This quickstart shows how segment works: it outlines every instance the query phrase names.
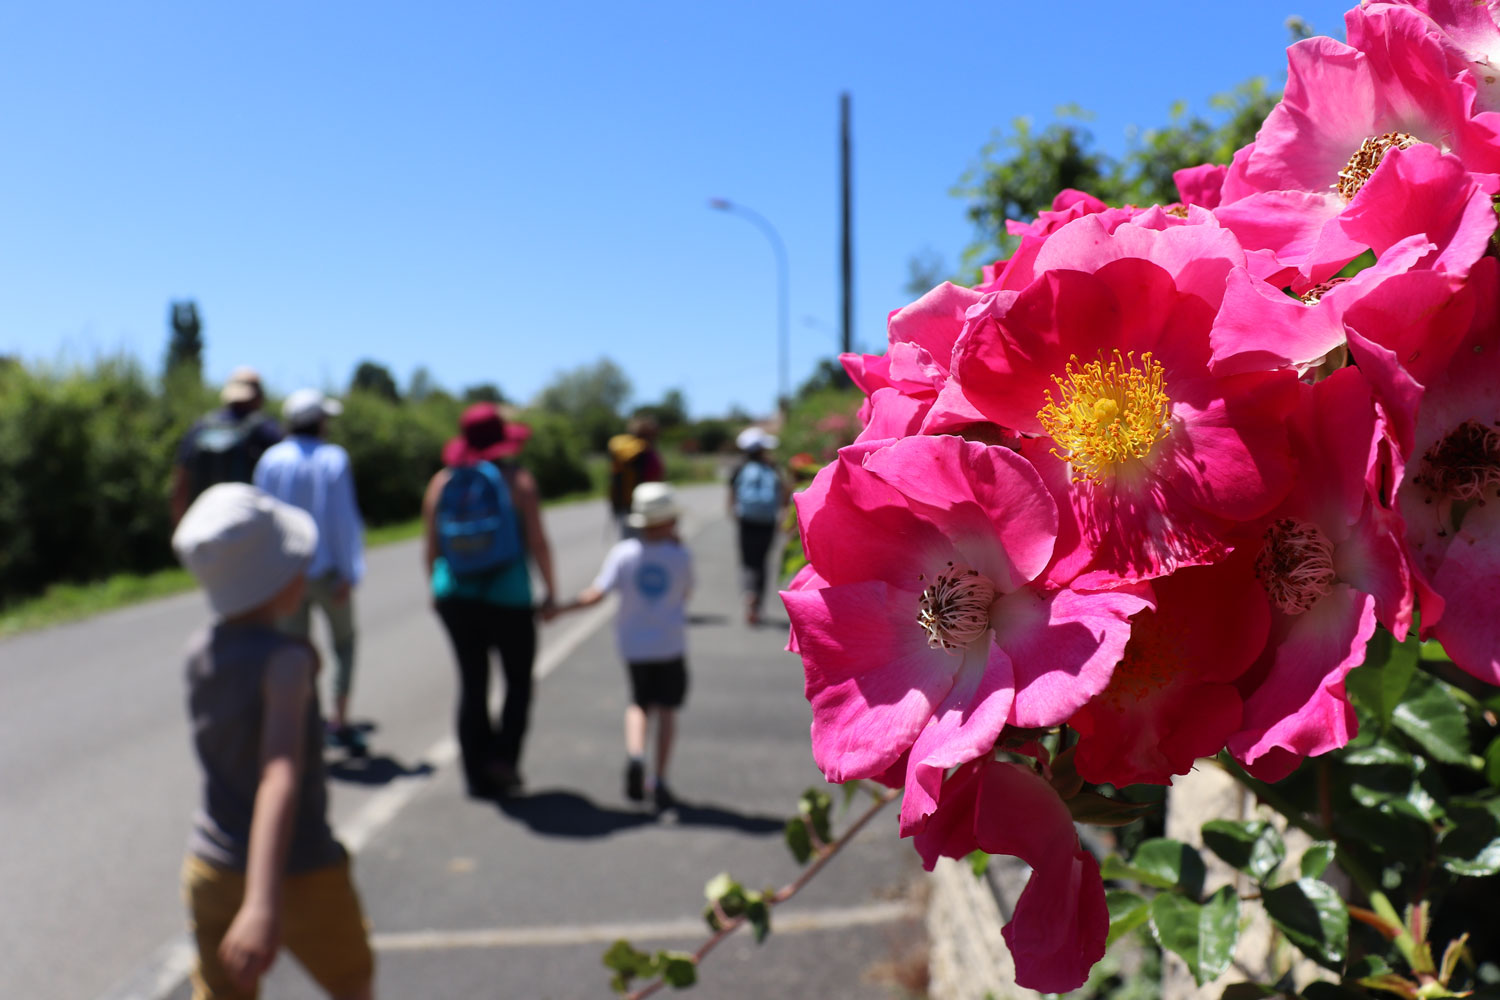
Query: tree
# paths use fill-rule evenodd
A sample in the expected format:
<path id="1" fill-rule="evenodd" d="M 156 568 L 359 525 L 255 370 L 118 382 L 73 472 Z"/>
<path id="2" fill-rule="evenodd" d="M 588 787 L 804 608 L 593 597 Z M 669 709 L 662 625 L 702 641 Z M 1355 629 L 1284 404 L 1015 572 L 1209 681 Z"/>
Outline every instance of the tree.
<path id="1" fill-rule="evenodd" d="M 653 419 L 661 430 L 666 430 L 684 425 L 688 420 L 686 400 L 681 389 L 673 388 L 665 392 L 660 402 L 639 406 L 633 411 L 632 416 Z"/>
<path id="2" fill-rule="evenodd" d="M 603 451 L 609 437 L 623 429 L 622 409 L 633 389 L 628 378 L 620 367 L 607 357 L 598 361 L 560 373 L 541 391 L 534 404 L 537 409 L 569 418 L 592 451 Z"/>
<path id="3" fill-rule="evenodd" d="M 436 381 L 429 369 L 424 366 L 418 366 L 413 372 L 408 385 L 407 398 L 415 402 L 419 402 L 435 394 L 443 391 L 442 387 Z"/>
<path id="4" fill-rule="evenodd" d="M 360 362 L 356 368 L 350 383 L 350 392 L 360 391 L 373 394 L 392 402 L 399 402 L 400 394 L 395 380 L 388 367 L 368 359 Z"/>
<path id="5" fill-rule="evenodd" d="M 472 385 L 464 389 L 462 395 L 463 401 L 467 403 L 486 402 L 499 405 L 509 402 L 499 387 L 492 383 L 487 382 Z"/>
<path id="6" fill-rule="evenodd" d="M 1138 132 L 1130 149 L 1119 159 L 1097 149 L 1092 132 L 1083 124 L 1092 116 L 1074 105 L 1058 109 L 1058 119 L 1038 132 L 1027 117 L 1014 120 L 1009 133 L 998 130 L 951 191 L 968 202 L 967 214 L 975 226 L 975 238 L 962 254 L 961 269 L 971 279 L 979 266 L 1009 255 L 1018 241 L 1006 232 L 1006 220 L 1028 220 L 1049 207 L 1055 195 L 1065 188 L 1080 189 L 1112 205 L 1168 204 L 1179 199 L 1172 176 L 1176 170 L 1205 163 L 1228 163 L 1236 150 L 1253 140 L 1259 126 L 1279 98 L 1259 76 L 1210 98 L 1211 117 L 1189 114 L 1185 102 L 1171 107 L 1167 126 Z M 916 257 L 910 264 L 914 276 L 929 277 Z"/>
<path id="7" fill-rule="evenodd" d="M 841 364 L 836 359 L 824 358 L 819 361 L 813 373 L 798 387 L 794 398 L 799 401 L 805 400 L 811 396 L 829 389 L 844 390 L 853 388 L 853 382 Z"/>
<path id="8" fill-rule="evenodd" d="M 186 366 L 201 373 L 203 344 L 201 319 L 195 301 L 191 300 L 171 301 L 169 308 L 169 319 L 170 333 L 165 364 L 165 368 L 168 373 Z"/>

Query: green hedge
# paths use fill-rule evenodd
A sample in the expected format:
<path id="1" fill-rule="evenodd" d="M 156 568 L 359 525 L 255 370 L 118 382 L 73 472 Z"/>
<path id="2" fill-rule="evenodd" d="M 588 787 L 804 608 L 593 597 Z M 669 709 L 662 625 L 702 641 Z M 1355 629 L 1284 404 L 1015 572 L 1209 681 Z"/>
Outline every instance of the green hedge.
<path id="1" fill-rule="evenodd" d="M 149 377 L 130 359 L 103 359 L 90 366 L 55 368 L 0 364 L 0 606 L 42 592 L 49 584 L 97 581 L 121 573 L 146 573 L 172 565 L 168 492 L 176 448 L 193 421 L 217 405 L 216 395 L 191 369 L 179 370 L 165 382 Z M 366 392 L 344 396 L 345 414 L 333 424 L 331 437 L 350 451 L 361 509 L 370 526 L 415 519 L 429 477 L 440 467 L 442 446 L 456 431 L 462 403 L 440 393 L 418 401 L 395 402 Z M 561 417 L 533 412 L 522 417 L 535 431 L 521 459 L 536 475 L 543 497 L 552 498 L 591 487 L 580 436 Z"/>

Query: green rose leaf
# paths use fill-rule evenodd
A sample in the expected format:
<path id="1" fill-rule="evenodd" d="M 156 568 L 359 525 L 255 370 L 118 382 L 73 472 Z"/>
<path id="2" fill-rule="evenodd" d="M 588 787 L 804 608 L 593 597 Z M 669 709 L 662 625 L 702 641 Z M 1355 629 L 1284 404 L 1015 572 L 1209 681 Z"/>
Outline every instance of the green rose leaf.
<path id="1" fill-rule="evenodd" d="M 1484 877 L 1500 872 L 1500 800 L 1456 800 L 1449 803 L 1448 816 L 1454 824 L 1439 841 L 1438 849 L 1442 865 L 1451 872 L 1468 877 Z"/>
<path id="2" fill-rule="evenodd" d="M 751 925 L 754 938 L 757 944 L 762 943 L 770 932 L 770 906 L 767 900 L 769 893 L 756 892 L 749 895 L 745 911 L 746 918 Z"/>
<path id="3" fill-rule="evenodd" d="M 1138 894 L 1123 890 L 1111 890 L 1106 893 L 1106 900 L 1109 916 L 1109 928 L 1106 946 L 1145 923 L 1149 917 L 1148 902 Z"/>
<path id="4" fill-rule="evenodd" d="M 1259 1000 L 1263 998 L 1282 995 L 1272 987 L 1252 982 L 1243 982 L 1228 985 L 1221 995 L 1219 1000 Z"/>
<path id="5" fill-rule="evenodd" d="M 1489 745 L 1484 754 L 1484 768 L 1486 777 L 1491 787 L 1500 788 L 1500 737 L 1496 737 Z"/>
<path id="6" fill-rule="evenodd" d="M 681 989 L 694 985 L 696 981 L 696 963 L 691 954 L 675 951 L 662 951 L 657 954 L 656 959 L 663 981 L 674 988 Z"/>
<path id="7" fill-rule="evenodd" d="M 1369 994 L 1337 983 L 1321 982 L 1315 982 L 1310 984 L 1302 991 L 1301 996 L 1306 1000 L 1370 1000 Z"/>
<path id="8" fill-rule="evenodd" d="M 1203 824 L 1202 833 L 1204 844 L 1228 864 L 1248 874 L 1259 883 L 1265 883 L 1286 858 L 1286 850 L 1280 834 L 1270 823 L 1263 821 L 1240 821 L 1216 820 Z"/>
<path id="9" fill-rule="evenodd" d="M 1346 906 L 1335 890 L 1326 883 L 1312 878 L 1302 878 L 1294 882 L 1265 890 L 1262 899 L 1268 914 L 1276 925 L 1296 947 L 1314 961 L 1336 971 L 1342 966 L 1347 952 L 1349 925 L 1349 916 Z"/>
<path id="10" fill-rule="evenodd" d="M 800 864 L 806 864 L 812 855 L 813 849 L 810 835 L 805 821 L 799 817 L 794 817 L 787 821 L 784 834 L 787 845 L 795 860 Z"/>
<path id="11" fill-rule="evenodd" d="M 1129 867 L 1138 874 L 1138 880 L 1160 888 L 1179 889 L 1194 899 L 1201 894 L 1205 875 L 1204 864 L 1197 850 L 1182 842 L 1166 838 L 1154 838 L 1144 841 L 1136 850 Z"/>
<path id="12" fill-rule="evenodd" d="M 1311 844 L 1303 854 L 1299 866 L 1302 877 L 1315 879 L 1321 876 L 1335 858 L 1336 848 L 1332 841 L 1319 841 Z"/>
<path id="13" fill-rule="evenodd" d="M 1450 686 L 1424 673 L 1414 675 L 1404 699 L 1395 709 L 1392 716 L 1393 724 L 1440 762 L 1471 767 L 1471 752 L 1469 743 L 1468 718 L 1463 703 Z"/>
<path id="14" fill-rule="evenodd" d="M 827 792 L 816 788 L 808 788 L 799 799 L 798 810 L 801 817 L 808 823 L 811 830 L 815 832 L 824 845 L 832 840 L 830 822 L 832 802 Z"/>
<path id="15" fill-rule="evenodd" d="M 977 850 L 968 855 L 967 860 L 976 879 L 983 877 L 987 871 L 990 863 L 991 856 L 982 850 Z"/>
<path id="16" fill-rule="evenodd" d="M 1380 628 L 1368 643 L 1365 663 L 1346 675 L 1346 689 L 1357 707 L 1373 718 L 1382 729 L 1388 725 L 1417 668 L 1421 645 L 1413 628 L 1406 643 L 1396 644 L 1389 632 Z"/>
<path id="17" fill-rule="evenodd" d="M 1151 929 L 1159 944 L 1182 957 L 1200 986 L 1218 977 L 1229 967 L 1239 932 L 1239 898 L 1232 887 L 1226 885 L 1201 905 L 1182 896 L 1163 894 L 1154 897 L 1149 907 Z"/>
<path id="18" fill-rule="evenodd" d="M 651 956 L 637 950 L 625 939 L 617 939 L 605 952 L 602 957 L 603 964 L 615 974 L 611 978 L 611 988 L 619 994 L 628 991 L 630 981 L 635 978 L 655 975 L 655 965 Z"/>

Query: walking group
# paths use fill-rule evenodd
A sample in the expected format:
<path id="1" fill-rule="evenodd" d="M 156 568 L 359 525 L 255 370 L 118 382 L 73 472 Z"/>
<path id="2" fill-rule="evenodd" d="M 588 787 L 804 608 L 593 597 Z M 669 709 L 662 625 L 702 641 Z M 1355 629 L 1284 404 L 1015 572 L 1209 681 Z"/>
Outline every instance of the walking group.
<path id="1" fill-rule="evenodd" d="M 213 622 L 190 641 L 186 667 L 189 716 L 203 787 L 183 870 L 183 889 L 197 951 L 194 999 L 255 997 L 259 982 L 283 944 L 332 998 L 371 998 L 375 965 L 346 853 L 328 825 L 324 745 L 357 757 L 367 753 L 366 736 L 349 718 L 357 642 L 352 596 L 364 577 L 363 530 L 348 452 L 327 439 L 330 422 L 343 413 L 339 402 L 312 388 L 295 391 L 281 407 L 286 432 L 264 412 L 265 395 L 258 374 L 245 367 L 234 372 L 222 391 L 223 408 L 195 423 L 178 450 L 171 495 L 175 552 L 206 593 Z M 518 794 L 525 783 L 519 766 L 530 713 L 538 617 L 545 621 L 619 594 L 614 633 L 631 692 L 624 719 L 623 795 L 664 811 L 677 805 L 667 780 L 678 713 L 687 696 L 686 608 L 693 588 L 692 559 L 680 536 L 681 507 L 655 448 L 655 426 L 641 420 L 611 441 L 611 507 L 619 534 L 592 583 L 571 600 L 559 601 L 537 483 L 518 458 L 529 431 L 486 402 L 465 410 L 422 499 L 422 553 L 430 599 L 450 641 L 458 668 L 457 733 L 465 787 L 470 797 L 488 801 Z M 759 624 L 772 536 L 788 498 L 769 456 L 776 439 L 754 427 L 738 439 L 746 458 L 729 480 L 729 504 L 738 523 L 746 623 Z M 322 659 L 310 639 L 314 605 L 329 622 L 334 665 L 326 720 L 317 695 Z M 505 680 L 499 719 L 489 708 L 493 652 Z"/>

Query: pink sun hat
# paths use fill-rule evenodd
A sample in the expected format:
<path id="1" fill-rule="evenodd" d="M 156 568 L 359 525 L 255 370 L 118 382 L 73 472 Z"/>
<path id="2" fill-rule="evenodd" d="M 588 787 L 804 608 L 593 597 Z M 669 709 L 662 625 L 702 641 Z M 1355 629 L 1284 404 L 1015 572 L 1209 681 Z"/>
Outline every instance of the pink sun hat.
<path id="1" fill-rule="evenodd" d="M 506 421 L 497 407 L 491 403 L 482 402 L 473 404 L 464 411 L 459 420 L 460 434 L 446 442 L 442 452 L 442 460 L 446 466 L 455 467 L 471 465 L 481 461 L 491 461 L 515 456 L 532 433 L 531 428 L 523 424 Z"/>

